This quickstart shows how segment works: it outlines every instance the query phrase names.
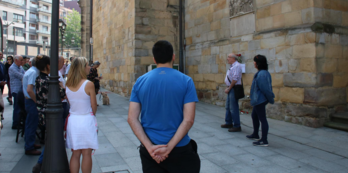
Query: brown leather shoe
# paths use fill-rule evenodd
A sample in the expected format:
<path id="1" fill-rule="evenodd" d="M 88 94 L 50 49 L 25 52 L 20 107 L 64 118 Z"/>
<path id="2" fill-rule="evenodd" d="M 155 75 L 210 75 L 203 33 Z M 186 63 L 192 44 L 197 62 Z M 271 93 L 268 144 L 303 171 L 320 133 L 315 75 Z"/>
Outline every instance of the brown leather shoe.
<path id="1" fill-rule="evenodd" d="M 233 128 L 233 125 L 231 124 L 223 124 L 222 123 L 221 128 Z"/>
<path id="2" fill-rule="evenodd" d="M 25 151 L 25 155 L 41 155 L 41 151 L 39 151 L 35 149 L 33 150 L 27 150 Z"/>
<path id="3" fill-rule="evenodd" d="M 33 168 L 32 171 L 34 173 L 41 173 L 41 170 L 42 164 L 37 163 Z"/>
<path id="4" fill-rule="evenodd" d="M 36 149 L 40 149 L 41 147 L 41 145 L 35 144 L 34 145 L 35 150 Z"/>
<path id="5" fill-rule="evenodd" d="M 232 132 L 241 132 L 241 127 L 237 127 L 239 128 L 231 128 L 227 131 Z"/>

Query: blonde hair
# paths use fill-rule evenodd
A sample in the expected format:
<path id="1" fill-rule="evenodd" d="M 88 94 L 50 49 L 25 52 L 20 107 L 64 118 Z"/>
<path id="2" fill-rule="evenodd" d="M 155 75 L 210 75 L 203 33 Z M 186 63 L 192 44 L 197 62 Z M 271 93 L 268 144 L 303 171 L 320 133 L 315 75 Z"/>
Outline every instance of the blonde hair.
<path id="1" fill-rule="evenodd" d="M 73 60 L 70 66 L 71 66 L 68 75 L 68 79 L 66 83 L 66 86 L 71 87 L 77 87 L 81 80 L 86 79 L 87 79 L 87 75 L 85 71 L 86 67 L 88 64 L 88 62 L 86 58 L 82 57 L 78 57 Z"/>

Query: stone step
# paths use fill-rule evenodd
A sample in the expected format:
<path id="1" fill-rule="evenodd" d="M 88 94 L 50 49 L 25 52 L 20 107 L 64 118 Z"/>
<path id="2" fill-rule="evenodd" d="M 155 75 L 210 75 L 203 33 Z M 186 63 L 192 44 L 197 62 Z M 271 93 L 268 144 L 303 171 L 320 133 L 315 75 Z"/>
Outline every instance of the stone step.
<path id="1" fill-rule="evenodd" d="M 345 113 L 339 113 L 335 114 L 331 117 L 331 121 L 335 122 L 348 124 L 348 113 L 344 112 Z"/>
<path id="2" fill-rule="evenodd" d="M 327 122 L 323 125 L 326 127 L 332 128 L 340 130 L 347 131 L 348 133 L 348 124 L 346 123 L 331 122 Z"/>

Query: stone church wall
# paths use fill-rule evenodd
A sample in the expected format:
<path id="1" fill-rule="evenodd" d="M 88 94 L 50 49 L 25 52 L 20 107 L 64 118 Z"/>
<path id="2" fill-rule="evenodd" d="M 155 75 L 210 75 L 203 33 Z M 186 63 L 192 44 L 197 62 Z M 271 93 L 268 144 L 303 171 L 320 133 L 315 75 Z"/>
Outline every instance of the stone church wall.
<path id="1" fill-rule="evenodd" d="M 258 54 L 265 55 L 268 59 L 272 80 L 273 90 L 276 96 L 276 103 L 267 107 L 268 116 L 274 118 L 314 127 L 319 127 L 336 111 L 347 108 L 347 91 L 348 81 L 347 72 L 343 67 L 348 64 L 346 28 L 347 24 L 345 17 L 347 10 L 348 0 L 331 0 L 329 4 L 324 4 L 328 1 L 314 0 L 211 0 L 186 1 L 186 33 L 187 53 L 186 62 L 189 74 L 194 80 L 200 100 L 210 103 L 223 106 L 226 98 L 224 79 L 227 68 L 226 61 L 227 55 L 232 52 L 242 54 L 243 62 L 246 66 L 246 72 L 243 77 L 246 95 L 250 94 L 250 89 L 253 77 L 257 71 L 253 64 L 253 57 Z M 241 108 L 250 108 L 249 100 L 241 100 Z M 331 27 L 336 28 L 334 32 L 330 32 Z"/>
<path id="2" fill-rule="evenodd" d="M 93 17 L 93 37 L 94 41 L 93 46 L 93 59 L 94 61 L 98 60 L 101 64 L 99 68 L 99 73 L 103 75 L 103 80 L 101 80 L 101 86 L 105 87 L 105 88 L 127 97 L 130 93 L 132 88 L 132 84 L 134 80 L 134 66 L 135 62 L 134 53 L 135 44 L 134 46 L 135 14 L 135 2 L 127 0 L 119 0 L 115 1 L 107 0 L 94 0 Z"/>

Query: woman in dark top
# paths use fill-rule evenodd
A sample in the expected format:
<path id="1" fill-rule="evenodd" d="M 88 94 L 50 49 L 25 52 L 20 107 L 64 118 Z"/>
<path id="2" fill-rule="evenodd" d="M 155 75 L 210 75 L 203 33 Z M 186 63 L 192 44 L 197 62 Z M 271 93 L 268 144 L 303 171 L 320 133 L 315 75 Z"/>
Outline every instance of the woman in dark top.
<path id="1" fill-rule="evenodd" d="M 12 56 L 8 56 L 7 59 L 7 63 L 5 65 L 5 73 L 7 77 L 8 94 L 8 95 L 7 99 L 10 105 L 12 105 L 12 96 L 10 86 L 10 78 L 8 72 L 10 67 L 13 63 L 14 61 Z"/>
<path id="2" fill-rule="evenodd" d="M 267 137 L 269 128 L 268 123 L 266 116 L 266 105 L 269 103 L 273 104 L 275 95 L 272 90 L 272 81 L 270 73 L 268 71 L 268 66 L 266 57 L 262 55 L 258 55 L 254 57 L 254 62 L 255 68 L 259 70 L 255 75 L 252 84 L 250 93 L 251 105 L 253 106 L 252 115 L 253 124 L 254 130 L 253 134 L 245 136 L 250 139 L 258 140 L 257 142 L 253 142 L 253 145 L 258 146 L 268 146 L 268 142 Z M 259 140 L 259 133 L 260 121 L 261 122 L 262 136 Z"/>
<path id="3" fill-rule="evenodd" d="M 97 68 L 100 66 L 100 62 L 99 61 L 95 61 L 92 65 L 92 69 L 91 67 L 90 72 L 87 76 L 87 79 L 92 82 L 94 83 L 96 95 L 97 95 L 100 89 L 100 79 L 101 79 L 103 78 L 98 76 L 98 72 Z"/>
<path id="4" fill-rule="evenodd" d="M 36 57 L 36 66 L 40 73 L 38 77 L 37 76 L 35 84 L 36 90 L 36 105 L 38 110 L 39 118 L 39 124 L 41 125 L 45 125 L 45 110 L 47 107 L 48 93 L 49 85 L 48 80 L 49 82 L 49 78 L 48 74 L 50 73 L 50 58 L 44 55 L 40 55 Z M 60 94 L 62 101 L 65 97 L 65 89 L 62 87 L 60 87 Z"/>

